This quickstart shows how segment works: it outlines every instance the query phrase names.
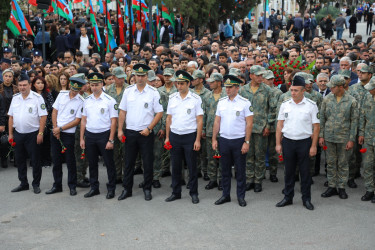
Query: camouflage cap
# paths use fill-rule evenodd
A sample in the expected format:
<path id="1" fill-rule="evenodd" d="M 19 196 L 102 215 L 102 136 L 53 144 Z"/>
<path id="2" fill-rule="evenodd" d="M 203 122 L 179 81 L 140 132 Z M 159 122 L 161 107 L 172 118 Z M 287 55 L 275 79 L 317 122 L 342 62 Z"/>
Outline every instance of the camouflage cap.
<path id="1" fill-rule="evenodd" d="M 358 71 L 368 73 L 372 73 L 372 71 L 371 67 L 367 65 L 363 65 L 361 69 Z"/>
<path id="2" fill-rule="evenodd" d="M 148 73 L 148 81 L 155 81 L 156 79 L 156 75 L 154 70 L 149 70 Z"/>
<path id="3" fill-rule="evenodd" d="M 311 83 L 307 73 L 303 72 L 298 72 L 294 75 L 296 76 L 300 76 L 304 79 L 305 83 L 305 84 L 309 84 Z"/>
<path id="4" fill-rule="evenodd" d="M 373 78 L 375 77 L 371 78 L 369 82 L 364 86 L 365 89 L 370 91 L 371 90 L 375 89 L 375 78 Z"/>
<path id="5" fill-rule="evenodd" d="M 194 80 L 199 78 L 204 79 L 205 77 L 205 73 L 201 70 L 195 70 L 192 75 L 192 76 Z"/>
<path id="6" fill-rule="evenodd" d="M 229 71 L 229 75 L 232 75 L 238 77 L 240 74 L 241 76 L 241 70 L 237 68 L 230 68 Z"/>
<path id="7" fill-rule="evenodd" d="M 309 79 L 311 83 L 315 82 L 314 77 L 312 74 L 306 73 L 308 78 Z"/>
<path id="8" fill-rule="evenodd" d="M 275 78 L 275 77 L 272 71 L 270 70 L 266 70 L 263 75 L 263 79 L 264 78 L 268 80 L 274 78 Z"/>
<path id="9" fill-rule="evenodd" d="M 125 78 L 125 80 L 127 76 L 126 75 L 124 71 L 123 67 L 117 67 L 113 69 L 112 72 L 112 73 L 115 77 L 120 79 L 121 78 Z"/>
<path id="10" fill-rule="evenodd" d="M 327 84 L 326 86 L 330 88 L 337 86 L 341 86 L 345 85 L 345 80 L 343 76 L 341 75 L 334 75 Z"/>
<path id="11" fill-rule="evenodd" d="M 210 78 L 209 78 L 205 81 L 210 82 L 219 81 L 223 81 L 223 77 L 222 74 L 215 72 L 211 74 Z"/>
<path id="12" fill-rule="evenodd" d="M 163 75 L 173 76 L 174 74 L 174 69 L 172 68 L 165 68 L 163 72 Z"/>
<path id="13" fill-rule="evenodd" d="M 78 74 L 74 74 L 74 75 L 70 77 L 74 78 L 72 77 L 76 78 L 80 78 L 86 82 L 87 84 L 87 80 L 84 73 L 76 73 Z"/>
<path id="14" fill-rule="evenodd" d="M 338 74 L 343 76 L 345 78 L 351 78 L 351 71 L 350 70 L 346 70 L 340 69 L 338 72 Z"/>
<path id="15" fill-rule="evenodd" d="M 262 67 L 258 65 L 253 65 L 250 69 L 250 74 L 260 75 L 264 73 L 265 69 Z"/>

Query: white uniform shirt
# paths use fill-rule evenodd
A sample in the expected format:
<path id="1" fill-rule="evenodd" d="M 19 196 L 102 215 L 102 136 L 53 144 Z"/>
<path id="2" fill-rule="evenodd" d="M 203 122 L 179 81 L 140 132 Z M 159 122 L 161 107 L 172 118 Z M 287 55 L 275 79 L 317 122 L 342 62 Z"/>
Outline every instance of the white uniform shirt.
<path id="1" fill-rule="evenodd" d="M 39 130 L 39 124 L 41 116 L 47 116 L 47 112 L 44 100 L 42 96 L 38 94 L 31 90 L 29 94 L 24 100 L 21 93 L 19 93 L 13 96 L 10 107 L 8 113 L 9 116 L 13 116 L 13 126 L 18 133 L 30 133 Z"/>
<path id="2" fill-rule="evenodd" d="M 292 140 L 299 140 L 306 139 L 312 135 L 313 131 L 313 124 L 320 123 L 319 117 L 319 113 L 318 108 L 315 102 L 309 99 L 304 97 L 300 103 L 296 104 L 292 98 L 285 101 L 281 104 L 280 110 L 278 116 L 278 120 L 284 120 L 282 132 L 285 137 Z"/>
<path id="3" fill-rule="evenodd" d="M 135 84 L 126 88 L 123 94 L 119 107 L 122 110 L 126 111 L 126 129 L 137 131 L 141 131 L 147 128 L 151 123 L 156 113 L 163 112 L 163 108 L 160 99 L 160 95 L 157 89 L 147 84 L 144 89 L 140 92 Z"/>
<path id="4" fill-rule="evenodd" d="M 221 118 L 220 123 L 220 130 L 219 132 L 221 137 L 228 139 L 236 139 L 240 138 L 245 137 L 246 133 L 246 118 L 253 115 L 251 104 L 249 100 L 239 95 L 238 95 L 231 101 L 228 97 L 224 97 L 220 99 L 217 106 L 216 115 Z"/>
<path id="5" fill-rule="evenodd" d="M 167 115 L 171 115 L 172 119 L 170 127 L 171 131 L 176 134 L 181 135 L 197 132 L 197 121 L 196 116 L 203 115 L 202 102 L 201 98 L 196 94 L 189 91 L 186 97 L 183 100 L 179 92 L 172 94 L 169 99 L 167 110 Z"/>
<path id="6" fill-rule="evenodd" d="M 111 118 L 118 118 L 118 110 L 116 101 L 110 96 L 102 91 L 102 94 L 97 98 L 92 94 L 85 99 L 83 106 L 83 111 L 82 115 L 87 117 L 86 129 L 92 133 L 101 133 L 110 130 L 111 126 Z"/>
<path id="7" fill-rule="evenodd" d="M 89 49 L 87 48 L 89 45 L 89 39 L 87 35 L 85 37 L 81 36 L 80 39 L 80 49 L 79 49 L 82 53 L 84 55 L 89 55 Z"/>
<path id="8" fill-rule="evenodd" d="M 74 98 L 70 98 L 69 93 L 69 91 L 60 91 L 60 92 L 56 100 L 53 105 L 53 108 L 57 110 L 58 111 L 57 116 L 57 127 L 61 127 L 71 122 L 77 118 L 81 118 L 83 109 L 82 109 L 84 101 L 84 98 L 79 94 L 77 94 Z M 68 129 L 63 131 L 63 132 L 68 133 L 75 133 L 76 127 L 73 127 Z"/>

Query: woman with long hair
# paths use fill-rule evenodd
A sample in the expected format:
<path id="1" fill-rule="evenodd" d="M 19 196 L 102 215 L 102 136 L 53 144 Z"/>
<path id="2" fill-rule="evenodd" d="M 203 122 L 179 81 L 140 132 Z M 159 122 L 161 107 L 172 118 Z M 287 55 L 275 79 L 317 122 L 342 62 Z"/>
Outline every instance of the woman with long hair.
<path id="1" fill-rule="evenodd" d="M 70 78 L 69 74 L 65 72 L 61 72 L 58 77 L 58 85 L 56 89 L 56 91 L 60 92 L 62 90 L 69 90 L 69 78 Z"/>
<path id="2" fill-rule="evenodd" d="M 38 77 L 39 76 L 40 76 L 44 78 L 46 74 L 45 69 L 41 66 L 37 66 L 33 69 L 36 71 Z"/>
<path id="3" fill-rule="evenodd" d="M 59 91 L 57 91 L 58 86 L 59 82 L 58 81 L 58 77 L 55 75 L 54 74 L 50 74 L 51 75 L 47 75 L 45 78 L 47 85 L 47 87 L 50 91 L 54 99 L 56 99 L 59 93 Z"/>
<path id="4" fill-rule="evenodd" d="M 330 39 L 333 35 L 333 26 L 332 17 L 329 13 L 327 16 L 327 18 L 325 24 L 325 39 Z"/>

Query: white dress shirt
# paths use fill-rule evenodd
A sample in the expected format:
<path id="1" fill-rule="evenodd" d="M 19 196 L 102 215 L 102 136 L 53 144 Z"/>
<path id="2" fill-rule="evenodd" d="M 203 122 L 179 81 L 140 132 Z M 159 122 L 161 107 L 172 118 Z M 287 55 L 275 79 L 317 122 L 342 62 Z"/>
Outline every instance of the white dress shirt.
<path id="1" fill-rule="evenodd" d="M 147 128 L 151 123 L 156 113 L 163 112 L 163 108 L 160 99 L 160 95 L 157 89 L 147 84 L 146 85 L 142 92 L 139 91 L 136 84 L 134 84 L 126 88 L 123 94 L 119 107 L 122 110 L 126 111 L 126 129 L 137 131 L 141 131 Z"/>
<path id="2" fill-rule="evenodd" d="M 250 101 L 243 97 L 237 94 L 237 96 L 232 100 L 229 99 L 229 97 L 224 97 L 219 100 L 216 111 L 216 116 L 219 116 L 221 118 L 220 123 L 220 130 L 219 132 L 221 137 L 228 139 L 238 139 L 246 136 L 246 118 L 253 115 L 252 109 Z"/>
<path id="3" fill-rule="evenodd" d="M 44 100 L 42 96 L 31 90 L 29 94 L 24 100 L 21 93 L 15 94 L 12 99 L 10 107 L 8 113 L 9 116 L 13 116 L 13 126 L 18 133 L 31 133 L 39 130 L 40 120 L 40 116 L 47 116 L 47 112 Z"/>
<path id="4" fill-rule="evenodd" d="M 284 120 L 282 132 L 285 137 L 292 140 L 299 140 L 306 139 L 312 135 L 313 131 L 313 124 L 320 124 L 319 113 L 318 108 L 315 102 L 309 99 L 304 97 L 300 103 L 296 104 L 292 98 L 285 101 L 281 104 L 280 110 L 278 116 L 278 120 Z"/>
<path id="5" fill-rule="evenodd" d="M 83 104 L 85 99 L 79 94 L 77 94 L 74 98 L 70 98 L 69 93 L 69 91 L 60 91 L 60 92 L 56 100 L 53 105 L 53 108 L 57 110 L 58 111 L 57 116 L 57 127 L 61 127 L 73 121 L 77 118 L 81 118 L 83 109 L 82 110 Z M 68 133 L 75 133 L 76 129 L 76 125 L 75 127 L 70 128 L 63 131 L 63 132 Z"/>
<path id="6" fill-rule="evenodd" d="M 172 132 L 179 135 L 182 135 L 197 132 L 197 116 L 203 115 L 202 102 L 201 98 L 197 94 L 193 93 L 189 90 L 187 95 L 183 100 L 179 92 L 172 94 L 169 99 L 167 110 L 167 114 L 172 116 L 172 121 L 170 127 Z"/>
<path id="7" fill-rule="evenodd" d="M 98 99 L 92 94 L 85 99 L 83 106 L 83 111 L 82 116 L 87 116 L 86 126 L 86 130 L 92 133 L 101 133 L 110 130 L 111 126 L 111 118 L 118 118 L 118 110 L 116 101 L 110 96 L 106 93 L 102 92 Z"/>

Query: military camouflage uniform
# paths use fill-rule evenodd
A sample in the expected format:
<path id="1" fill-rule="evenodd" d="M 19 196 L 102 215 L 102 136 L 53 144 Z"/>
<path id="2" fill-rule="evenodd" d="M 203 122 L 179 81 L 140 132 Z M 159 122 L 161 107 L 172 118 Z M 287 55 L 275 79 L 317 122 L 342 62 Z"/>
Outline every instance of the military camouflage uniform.
<path id="1" fill-rule="evenodd" d="M 253 118 L 253 122 L 252 135 L 251 135 L 249 151 L 247 154 L 246 165 L 246 178 L 248 183 L 252 183 L 261 184 L 264 178 L 265 174 L 265 155 L 267 144 L 267 138 L 263 136 L 263 132 L 265 128 L 270 129 L 270 125 L 272 121 L 272 115 L 270 112 L 270 99 L 271 91 L 270 87 L 263 83 L 260 84 L 259 87 L 255 93 L 251 90 L 249 82 L 249 84 L 242 86 L 239 91 L 239 94 L 250 101 L 252 106 L 251 110 L 254 114 Z"/>
<path id="2" fill-rule="evenodd" d="M 375 100 L 373 96 L 368 92 L 364 99 L 360 114 L 359 125 L 359 136 L 364 136 L 364 143 L 363 148 L 366 148 L 367 150 L 363 155 L 363 174 L 366 191 L 371 192 L 375 192 Z"/>
<path id="3" fill-rule="evenodd" d="M 358 111 L 357 101 L 347 93 L 345 92 L 338 104 L 335 95 L 331 94 L 324 98 L 321 108 L 320 115 L 320 124 L 321 128 L 319 136 L 320 137 L 325 139 L 325 143 L 327 147 L 326 153 L 327 157 L 327 178 L 329 187 L 336 188 L 344 188 L 348 180 L 349 174 L 349 168 L 348 161 L 352 150 L 346 151 L 345 147 L 348 141 L 355 141 L 357 131 L 359 114 Z"/>
<path id="4" fill-rule="evenodd" d="M 114 159 L 116 170 L 116 175 L 117 181 L 122 181 L 123 179 L 123 172 L 124 168 L 125 156 L 124 144 L 120 142 L 117 136 L 115 136 L 114 141 Z M 112 84 L 106 87 L 106 93 L 115 99 L 118 106 L 120 104 L 125 88 L 129 86 L 129 84 L 125 83 L 124 84 L 121 90 L 120 94 L 117 94 L 116 87 L 115 83 Z M 125 134 L 125 129 L 123 130 L 124 134 Z M 123 128 L 125 128 L 126 127 L 124 125 Z M 117 132 L 117 127 L 116 130 Z"/>

